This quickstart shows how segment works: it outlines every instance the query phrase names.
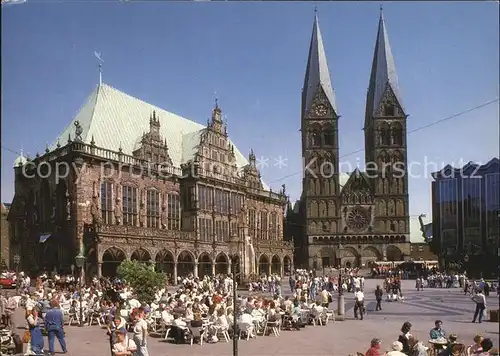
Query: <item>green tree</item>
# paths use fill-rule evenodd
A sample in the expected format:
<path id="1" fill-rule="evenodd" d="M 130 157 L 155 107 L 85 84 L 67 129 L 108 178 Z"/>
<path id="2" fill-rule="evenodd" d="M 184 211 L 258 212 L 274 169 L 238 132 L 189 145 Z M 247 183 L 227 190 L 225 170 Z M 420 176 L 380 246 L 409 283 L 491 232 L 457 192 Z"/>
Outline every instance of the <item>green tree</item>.
<path id="1" fill-rule="evenodd" d="M 153 264 L 135 261 L 123 261 L 119 266 L 117 270 L 118 276 L 132 287 L 134 295 L 141 303 L 151 303 L 155 298 L 155 293 L 165 285 L 165 274 L 156 272 Z"/>

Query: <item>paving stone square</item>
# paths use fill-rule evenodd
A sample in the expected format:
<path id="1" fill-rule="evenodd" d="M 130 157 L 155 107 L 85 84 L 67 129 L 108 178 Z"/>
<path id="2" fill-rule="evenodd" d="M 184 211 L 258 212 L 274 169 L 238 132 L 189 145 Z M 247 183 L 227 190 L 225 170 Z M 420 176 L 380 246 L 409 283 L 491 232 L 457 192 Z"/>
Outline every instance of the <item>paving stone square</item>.
<path id="1" fill-rule="evenodd" d="M 321 356 L 326 355 L 345 356 L 366 351 L 372 338 L 377 337 L 381 339 L 383 348 L 387 349 L 393 341 L 397 340 L 401 326 L 404 321 L 410 321 L 413 325 L 411 333 L 427 344 L 430 329 L 434 326 L 434 321 L 439 318 L 444 323 L 443 327 L 448 334 L 456 333 L 461 341 L 467 344 L 471 343 L 474 335 L 481 334 L 492 339 L 495 346 L 499 345 L 498 323 L 484 322 L 480 324 L 471 324 L 474 307 L 474 303 L 458 289 L 428 289 L 418 292 L 414 289 L 414 281 L 404 281 L 403 285 L 404 303 L 382 302 L 383 311 L 375 312 L 375 303 L 373 291 L 380 280 L 366 280 L 365 290 L 367 315 L 363 321 L 353 319 L 353 294 L 346 294 L 346 321 L 331 323 L 326 326 L 309 326 L 299 331 L 282 331 L 279 337 L 269 336 L 259 336 L 248 341 L 239 340 L 239 355 L 244 356 L 284 355 L 296 355 Z M 97 326 L 88 327 L 66 326 L 69 356 L 110 356 L 108 340 L 105 331 Z M 149 340 L 148 349 L 151 356 L 183 355 L 200 356 L 232 355 L 232 342 L 200 345 L 177 345 L 165 342 L 160 338 L 152 336 Z M 492 295 L 487 299 L 488 309 L 498 309 L 498 297 Z M 20 312 L 18 325 L 24 325 Z M 336 309 L 336 298 L 330 307 Z"/>

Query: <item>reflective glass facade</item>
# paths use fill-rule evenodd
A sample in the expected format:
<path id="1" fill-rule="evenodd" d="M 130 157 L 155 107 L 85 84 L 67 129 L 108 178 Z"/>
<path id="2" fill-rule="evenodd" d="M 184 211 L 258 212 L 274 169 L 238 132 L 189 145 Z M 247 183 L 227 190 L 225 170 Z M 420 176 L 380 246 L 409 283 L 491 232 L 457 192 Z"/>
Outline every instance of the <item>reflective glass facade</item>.
<path id="1" fill-rule="evenodd" d="M 470 163 L 459 169 L 448 166 L 441 171 L 433 174 L 434 182 L 432 182 L 433 226 L 433 243 L 434 251 L 442 256 L 488 255 L 492 254 L 496 255 L 499 240 L 500 212 L 500 166 L 498 158 L 494 158 L 484 166 Z"/>

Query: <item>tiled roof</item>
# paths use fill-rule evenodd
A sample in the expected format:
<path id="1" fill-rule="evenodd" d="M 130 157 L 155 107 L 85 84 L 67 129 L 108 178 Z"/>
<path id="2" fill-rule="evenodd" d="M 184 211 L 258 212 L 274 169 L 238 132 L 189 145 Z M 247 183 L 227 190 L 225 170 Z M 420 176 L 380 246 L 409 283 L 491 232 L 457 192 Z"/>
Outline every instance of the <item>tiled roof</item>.
<path id="1" fill-rule="evenodd" d="M 390 45 L 387 30 L 382 12 L 379 21 L 378 30 L 370 78 L 367 103 L 367 114 L 371 116 L 375 114 L 379 106 L 384 94 L 388 87 L 391 88 L 397 100 L 399 105 L 403 108 L 398 82 L 398 78 L 393 56 Z"/>
<path id="2" fill-rule="evenodd" d="M 335 112 L 337 112 L 335 100 L 334 90 L 332 86 L 324 47 L 318 21 L 317 15 L 315 15 L 307 65 L 303 90 L 303 116 L 308 109 L 316 94 L 318 87 L 322 88 L 331 105 Z"/>
<path id="3" fill-rule="evenodd" d="M 169 155 L 174 166 L 180 168 L 180 165 L 191 160 L 197 151 L 197 147 L 200 141 L 200 135 L 207 127 L 131 96 L 105 84 L 101 84 L 96 87 L 76 116 L 50 147 L 50 151 L 56 149 L 58 143 L 63 147 L 67 142 L 69 137 L 75 140 L 75 122 L 78 120 L 83 130 L 81 137 L 85 143 L 90 144 L 93 138 L 97 147 L 118 151 L 120 147 L 124 154 L 132 155 L 143 133 L 149 131 L 149 118 L 154 110 L 160 122 L 160 134 L 167 142 Z M 244 167 L 249 162 L 235 146 L 234 151 L 238 168 Z"/>

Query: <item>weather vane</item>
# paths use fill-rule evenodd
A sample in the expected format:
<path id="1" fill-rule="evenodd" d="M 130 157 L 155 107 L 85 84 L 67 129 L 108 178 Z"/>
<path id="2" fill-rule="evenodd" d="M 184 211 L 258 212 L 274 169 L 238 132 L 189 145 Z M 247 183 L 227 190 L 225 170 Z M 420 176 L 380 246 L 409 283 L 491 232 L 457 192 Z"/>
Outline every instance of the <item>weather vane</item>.
<path id="1" fill-rule="evenodd" d="M 102 85 L 102 66 L 104 62 L 104 60 L 103 60 L 100 52 L 94 51 L 94 55 L 97 59 L 98 60 L 99 74 L 99 85 Z"/>

